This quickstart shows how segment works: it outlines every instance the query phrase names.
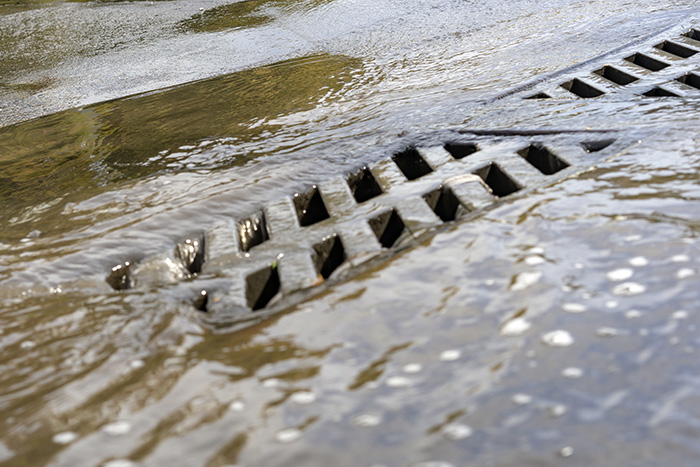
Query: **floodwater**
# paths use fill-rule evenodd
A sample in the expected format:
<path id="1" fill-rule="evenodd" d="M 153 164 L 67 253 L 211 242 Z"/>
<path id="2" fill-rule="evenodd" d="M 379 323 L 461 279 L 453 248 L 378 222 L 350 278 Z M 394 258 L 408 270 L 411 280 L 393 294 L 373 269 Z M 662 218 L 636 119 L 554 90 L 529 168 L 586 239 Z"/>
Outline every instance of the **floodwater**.
<path id="1" fill-rule="evenodd" d="M 670 26 L 700 24 L 694 1 L 582 1 L 377 1 L 331 0 L 175 1 L 145 2 L 72 2 L 0 1 L 0 415 L 0 466 L 329 465 L 345 466 L 580 465 L 695 465 L 700 451 L 699 369 L 700 175 L 699 100 L 526 101 L 493 98 L 540 75 L 560 70 Z M 112 266 L 159 254 L 225 220 L 244 216 L 279 198 L 383 158 L 432 132 L 464 128 L 581 129 L 638 129 L 639 143 L 575 176 L 507 200 L 465 221 L 458 221 L 368 269 L 256 325 L 235 332 L 207 327 L 195 308 L 166 286 L 115 292 L 104 279 Z"/>

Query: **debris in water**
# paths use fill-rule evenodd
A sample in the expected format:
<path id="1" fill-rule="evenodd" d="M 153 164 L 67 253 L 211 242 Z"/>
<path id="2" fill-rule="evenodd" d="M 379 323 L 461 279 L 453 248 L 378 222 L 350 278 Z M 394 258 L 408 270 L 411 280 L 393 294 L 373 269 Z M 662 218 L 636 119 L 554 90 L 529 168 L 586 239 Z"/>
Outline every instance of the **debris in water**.
<path id="1" fill-rule="evenodd" d="M 617 329 L 610 327 L 601 327 L 596 331 L 596 335 L 600 337 L 612 337 L 616 336 L 620 333 Z"/>

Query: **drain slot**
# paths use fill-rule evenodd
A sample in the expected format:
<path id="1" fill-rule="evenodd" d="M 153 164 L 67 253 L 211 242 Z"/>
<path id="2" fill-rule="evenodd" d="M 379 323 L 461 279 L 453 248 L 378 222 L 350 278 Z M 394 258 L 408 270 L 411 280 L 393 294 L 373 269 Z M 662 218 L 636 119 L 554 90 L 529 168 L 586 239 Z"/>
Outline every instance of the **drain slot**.
<path id="1" fill-rule="evenodd" d="M 607 65 L 602 68 L 594 71 L 594 73 L 610 81 L 623 86 L 627 85 L 634 82 L 638 80 L 638 78 L 622 71 L 610 65 Z"/>
<path id="2" fill-rule="evenodd" d="M 492 162 L 484 167 L 475 171 L 474 174 L 479 176 L 489 188 L 493 195 L 499 197 L 503 197 L 520 190 L 521 187 L 495 163 Z"/>
<path id="3" fill-rule="evenodd" d="M 700 90 L 700 76 L 693 73 L 688 73 L 676 79 L 678 81 L 682 83 Z"/>
<path id="4" fill-rule="evenodd" d="M 655 45 L 655 47 L 676 56 L 683 58 L 688 58 L 698 53 L 697 51 L 676 43 L 668 41 L 661 42 L 663 43 Z"/>
<path id="5" fill-rule="evenodd" d="M 114 266 L 106 278 L 106 282 L 115 290 L 120 291 L 129 289 L 133 287 L 133 283 L 130 270 L 131 265 L 128 261 L 123 264 Z"/>
<path id="6" fill-rule="evenodd" d="M 242 220 L 237 223 L 237 230 L 240 243 L 242 250 L 246 252 L 252 248 L 266 241 L 270 238 L 266 223 L 264 212 L 260 211 L 243 220 Z"/>
<path id="7" fill-rule="evenodd" d="M 271 266 L 255 272 L 247 276 L 246 281 L 246 299 L 249 307 L 254 311 L 264 308 L 278 293 L 280 289 L 280 282 L 278 272 L 276 267 Z"/>
<path id="8" fill-rule="evenodd" d="M 435 213 L 443 222 L 447 222 L 455 220 L 464 209 L 452 190 L 449 187 L 441 186 L 438 188 L 422 196 L 426 202 Z"/>
<path id="9" fill-rule="evenodd" d="M 561 87 L 574 94 L 582 98 L 591 98 L 600 96 L 606 93 L 582 81 L 577 78 L 575 78 L 568 82 L 561 84 Z"/>
<path id="10" fill-rule="evenodd" d="M 330 217 L 321 196 L 317 186 L 314 185 L 311 190 L 301 194 L 297 193 L 295 194 L 293 199 L 299 221 L 301 226 L 307 226 L 315 224 L 329 218 Z"/>
<path id="11" fill-rule="evenodd" d="M 541 144 L 532 144 L 518 152 L 519 155 L 545 175 L 552 175 L 570 166 L 568 163 L 564 161 Z"/>
<path id="12" fill-rule="evenodd" d="M 690 29 L 690 30 L 683 34 L 683 36 L 684 36 L 697 41 L 700 41 L 700 30 L 694 29 Z"/>
<path id="13" fill-rule="evenodd" d="M 660 61 L 641 53 L 636 53 L 633 55 L 624 59 L 634 64 L 653 72 L 661 70 L 671 65 L 664 62 Z"/>
<path id="14" fill-rule="evenodd" d="M 648 97 L 680 97 L 679 95 L 667 90 L 660 87 L 655 87 L 650 90 L 642 94 L 645 96 Z"/>
<path id="15" fill-rule="evenodd" d="M 188 239 L 183 242 L 176 245 L 175 250 L 175 256 L 180 259 L 188 271 L 192 274 L 197 274 L 200 272 L 205 259 L 204 236 L 201 236 L 196 239 Z"/>
<path id="16" fill-rule="evenodd" d="M 404 232 L 406 226 L 394 208 L 391 210 L 381 214 L 369 220 L 369 224 L 375 235 L 384 248 L 391 248 L 401 236 Z"/>
<path id="17" fill-rule="evenodd" d="M 202 290 L 198 296 L 194 299 L 193 304 L 194 308 L 202 312 L 208 312 L 207 306 L 208 304 L 208 294 L 206 290 Z"/>
<path id="18" fill-rule="evenodd" d="M 604 139 L 606 140 L 588 141 L 582 142 L 581 145 L 585 151 L 589 153 L 601 151 L 611 145 L 616 140 L 610 139 Z"/>
<path id="19" fill-rule="evenodd" d="M 335 234 L 318 243 L 313 246 L 313 259 L 318 273 L 326 280 L 346 259 L 345 251 L 339 236 Z"/>
<path id="20" fill-rule="evenodd" d="M 543 92 L 539 92 L 537 93 L 526 97 L 523 99 L 551 99 L 551 96 Z"/>
<path id="21" fill-rule="evenodd" d="M 364 167 L 354 174 L 349 175 L 346 180 L 356 201 L 359 203 L 366 201 L 380 195 L 382 191 L 378 183 L 371 172 L 368 167 Z"/>
<path id="22" fill-rule="evenodd" d="M 445 150 L 449 152 L 454 159 L 462 159 L 478 151 L 479 149 L 477 145 L 473 143 L 449 143 L 444 146 Z"/>
<path id="23" fill-rule="evenodd" d="M 415 148 L 409 148 L 402 152 L 396 154 L 391 158 L 408 180 L 415 180 L 433 171 L 432 169 L 428 164 L 421 156 Z"/>

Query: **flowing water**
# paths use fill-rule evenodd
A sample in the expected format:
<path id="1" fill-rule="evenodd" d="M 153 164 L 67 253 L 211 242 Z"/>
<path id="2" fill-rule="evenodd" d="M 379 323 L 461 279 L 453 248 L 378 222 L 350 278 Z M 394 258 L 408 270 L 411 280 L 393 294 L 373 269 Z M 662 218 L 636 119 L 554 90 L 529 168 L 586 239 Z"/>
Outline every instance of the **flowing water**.
<path id="1" fill-rule="evenodd" d="M 493 98 L 538 76 L 571 66 L 670 26 L 700 24 L 700 12 L 692 1 L 471 1 L 252 0 L 247 2 L 174 0 L 150 2 L 78 2 L 0 1 L 0 402 L 0 466 L 323 465 L 351 466 L 572 465 L 695 465 L 700 450 L 698 292 L 700 212 L 699 99 L 604 100 L 579 104 Z M 236 332 L 206 326 L 192 305 L 166 286 L 115 292 L 104 279 L 114 265 L 159 254 L 225 220 L 247 215 L 282 197 L 387 157 L 396 149 L 440 131 L 468 128 L 585 130 L 639 130 L 640 142 L 579 174 L 497 205 L 463 222 L 458 221 L 389 258 L 260 323 Z"/>

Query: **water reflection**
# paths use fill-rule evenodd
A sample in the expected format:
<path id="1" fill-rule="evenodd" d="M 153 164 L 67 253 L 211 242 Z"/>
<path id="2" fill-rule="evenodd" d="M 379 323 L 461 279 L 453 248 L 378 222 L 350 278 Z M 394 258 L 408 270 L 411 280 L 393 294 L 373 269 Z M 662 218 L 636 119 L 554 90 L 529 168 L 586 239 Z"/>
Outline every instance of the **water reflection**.
<path id="1" fill-rule="evenodd" d="M 0 220 L 11 227 L 2 234 L 7 239 L 19 239 L 28 233 L 25 222 L 33 218 L 28 216 L 27 208 L 56 202 L 42 211 L 60 212 L 67 202 L 76 202 L 107 190 L 123 181 L 132 181 L 167 170 L 171 173 L 181 170 L 218 169 L 244 164 L 257 154 L 230 152 L 214 159 L 207 157 L 197 161 L 197 148 L 210 147 L 214 140 L 234 145 L 253 140 L 276 130 L 278 126 L 265 124 L 266 120 L 313 108 L 321 98 L 330 99 L 343 85 L 359 62 L 341 56 L 315 55 L 177 87 L 166 91 L 98 104 L 82 109 L 68 111 L 21 124 L 0 129 L 0 205 Z"/>

